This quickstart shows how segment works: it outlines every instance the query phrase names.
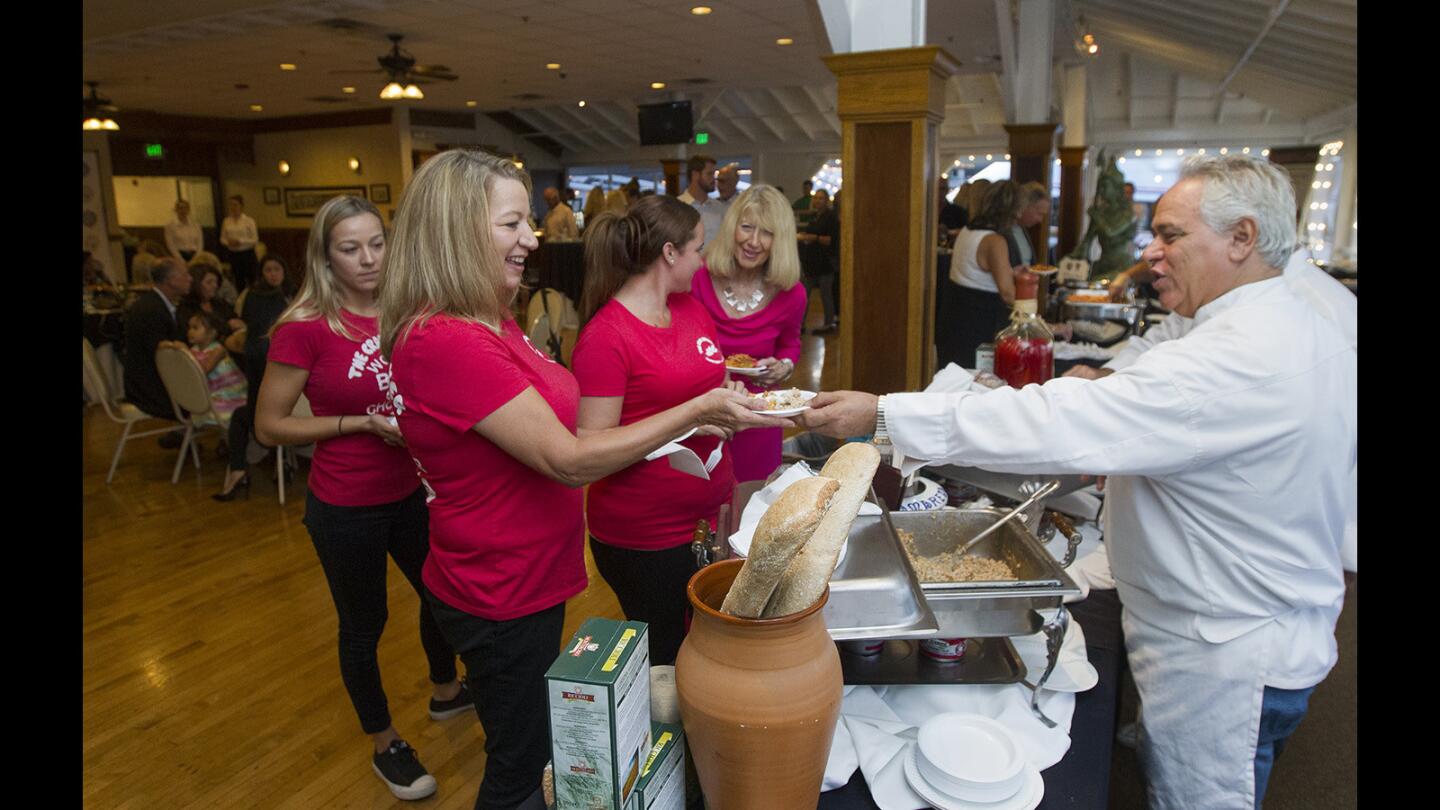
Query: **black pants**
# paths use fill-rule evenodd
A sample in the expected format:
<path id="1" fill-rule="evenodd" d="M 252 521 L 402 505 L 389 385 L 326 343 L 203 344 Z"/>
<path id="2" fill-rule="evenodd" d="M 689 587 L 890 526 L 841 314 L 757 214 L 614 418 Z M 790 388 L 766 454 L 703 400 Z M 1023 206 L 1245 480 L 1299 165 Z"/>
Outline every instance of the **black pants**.
<path id="1" fill-rule="evenodd" d="M 645 622 L 649 627 L 651 666 L 673 665 L 686 632 L 689 606 L 686 590 L 689 580 L 697 570 L 694 555 L 688 543 L 673 548 L 656 551 L 633 550 L 610 545 L 591 535 L 591 548 L 598 572 L 615 593 L 627 619 Z"/>
<path id="2" fill-rule="evenodd" d="M 246 470 L 249 466 L 247 456 L 249 438 L 252 432 L 253 416 L 253 410 L 251 405 L 247 404 L 232 412 L 227 434 L 227 442 L 229 457 L 228 469 L 232 471 Z"/>
<path id="3" fill-rule="evenodd" d="M 490 621 L 454 608 L 427 592 L 427 601 L 445 635 L 466 665 L 467 681 L 485 737 L 486 767 L 474 807 L 478 810 L 515 810 L 540 789 L 543 770 L 551 755 L 544 674 L 561 650 L 565 603 L 529 615 L 506 621 Z"/>
<path id="4" fill-rule="evenodd" d="M 938 366 L 942 368 L 951 361 L 967 369 L 975 369 L 975 350 L 980 344 L 993 341 L 996 334 L 1009 324 L 1009 309 L 997 293 L 983 291 L 958 285 L 946 279 L 943 283 L 947 285 L 943 301 L 946 310 L 942 323 L 937 323 L 937 348 Z"/>
<path id="5" fill-rule="evenodd" d="M 253 248 L 245 250 L 228 252 L 233 278 L 237 293 L 242 291 L 255 281 L 258 268 L 258 261 L 255 251 Z"/>
<path id="6" fill-rule="evenodd" d="M 347 507 L 326 504 L 309 493 L 304 520 L 327 579 L 339 620 L 339 653 L 341 676 L 366 734 L 378 733 L 392 726 L 376 653 L 387 618 L 387 553 L 422 599 L 419 615 L 421 642 L 428 660 L 430 680 L 438 685 L 454 681 L 457 675 L 454 651 L 445 638 L 423 598 L 422 567 L 428 554 L 428 513 L 422 488 L 398 502 L 373 506 Z"/>

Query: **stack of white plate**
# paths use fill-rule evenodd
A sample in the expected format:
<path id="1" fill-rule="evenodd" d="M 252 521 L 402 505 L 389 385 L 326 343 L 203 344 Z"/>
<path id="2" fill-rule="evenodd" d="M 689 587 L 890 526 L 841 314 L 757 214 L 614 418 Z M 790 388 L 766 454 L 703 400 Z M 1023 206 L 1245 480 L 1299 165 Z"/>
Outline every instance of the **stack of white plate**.
<path id="1" fill-rule="evenodd" d="M 1043 780 L 1038 770 L 1028 762 L 1016 739 L 1006 728 L 990 718 L 975 714 L 953 712 L 936 715 L 920 727 L 917 744 L 908 753 L 904 764 L 907 780 L 914 791 L 938 810 L 1030 810 L 1038 805 L 1044 793 Z"/>

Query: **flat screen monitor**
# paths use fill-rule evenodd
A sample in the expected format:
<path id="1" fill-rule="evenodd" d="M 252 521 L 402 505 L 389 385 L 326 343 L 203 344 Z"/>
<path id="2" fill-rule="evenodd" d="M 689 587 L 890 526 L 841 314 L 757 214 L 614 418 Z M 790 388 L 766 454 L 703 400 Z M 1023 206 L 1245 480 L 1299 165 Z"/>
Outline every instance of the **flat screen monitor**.
<path id="1" fill-rule="evenodd" d="M 687 143 L 693 138 L 693 122 L 691 102 L 687 100 L 638 106 L 639 137 L 641 145 L 653 145 Z"/>

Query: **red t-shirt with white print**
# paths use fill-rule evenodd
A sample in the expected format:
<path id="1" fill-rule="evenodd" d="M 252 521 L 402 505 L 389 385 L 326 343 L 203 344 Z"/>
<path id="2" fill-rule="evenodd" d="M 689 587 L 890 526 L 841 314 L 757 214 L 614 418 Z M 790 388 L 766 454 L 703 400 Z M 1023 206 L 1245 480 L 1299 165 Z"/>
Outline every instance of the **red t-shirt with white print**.
<path id="1" fill-rule="evenodd" d="M 472 429 L 476 424 L 532 386 L 567 430 L 575 432 L 579 395 L 574 376 L 535 347 L 512 319 L 504 322 L 499 336 L 484 325 L 440 314 L 417 326 L 399 341 L 393 351 L 394 406 L 411 455 L 429 489 L 430 549 L 422 574 L 426 587 L 444 603 L 487 620 L 504 621 L 550 608 L 585 589 L 583 493 L 536 472 Z"/>
<path id="2" fill-rule="evenodd" d="M 724 357 L 717 344 L 717 328 L 706 310 L 686 292 L 668 296 L 672 324 L 666 328 L 653 327 L 636 317 L 617 300 L 608 301 L 585 326 L 578 338 L 572 362 L 582 397 L 624 396 L 619 425 L 630 424 L 675 406 L 725 383 Z M 735 485 L 729 445 L 707 481 L 672 468 L 667 458 L 639 462 L 590 485 L 586 507 L 591 534 L 606 543 L 625 548 L 643 550 L 668 549 L 691 541 L 698 519 L 705 519 L 713 525 L 720 505 L 730 499 Z M 719 437 L 695 435 L 682 442 L 704 462 L 720 441 Z"/>
<path id="3" fill-rule="evenodd" d="M 341 317 L 361 338 L 358 342 L 333 333 L 325 319 L 286 322 L 275 329 L 266 359 L 309 371 L 304 391 L 314 416 L 358 416 L 362 414 L 394 415 L 387 401 L 390 379 L 389 363 L 380 353 L 377 320 L 341 310 Z M 396 502 L 412 494 L 420 484 L 406 449 L 387 444 L 374 434 L 352 431 L 346 419 L 346 434 L 317 442 L 308 481 L 309 490 L 322 502 L 337 506 L 369 506 Z"/>

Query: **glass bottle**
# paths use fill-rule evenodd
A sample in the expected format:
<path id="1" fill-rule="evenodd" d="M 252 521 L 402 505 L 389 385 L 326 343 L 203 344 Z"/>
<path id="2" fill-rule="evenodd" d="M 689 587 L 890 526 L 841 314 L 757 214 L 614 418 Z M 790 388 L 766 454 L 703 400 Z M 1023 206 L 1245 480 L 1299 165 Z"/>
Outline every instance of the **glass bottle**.
<path id="1" fill-rule="evenodd" d="M 1043 320 L 1037 313 L 1037 292 L 1039 276 L 1027 270 L 1020 270 L 1015 275 L 1015 301 L 1010 324 L 995 336 L 994 373 L 1013 387 L 1021 388 L 1031 383 L 1041 384 L 1054 376 L 1053 348 L 1053 335 Z"/>

